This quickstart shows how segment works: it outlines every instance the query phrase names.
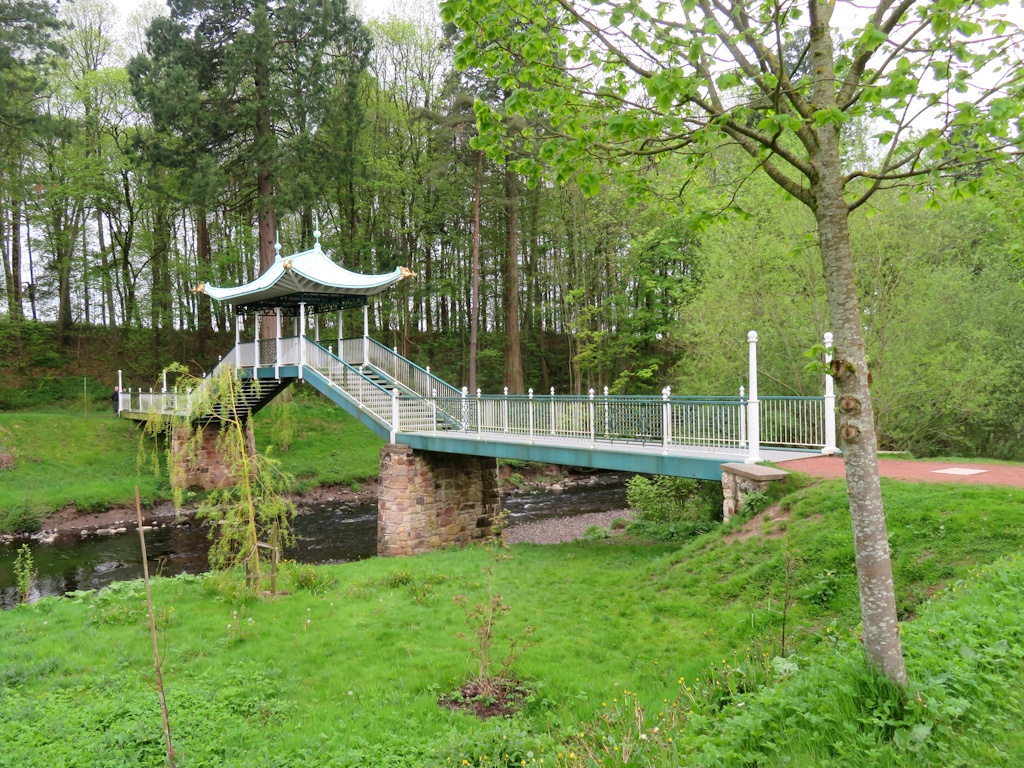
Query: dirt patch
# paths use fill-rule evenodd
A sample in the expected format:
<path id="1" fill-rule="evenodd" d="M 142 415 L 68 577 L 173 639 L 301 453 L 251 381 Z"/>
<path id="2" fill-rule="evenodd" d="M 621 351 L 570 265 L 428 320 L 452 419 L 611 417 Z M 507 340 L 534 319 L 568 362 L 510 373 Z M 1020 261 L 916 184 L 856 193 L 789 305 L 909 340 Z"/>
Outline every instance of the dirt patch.
<path id="1" fill-rule="evenodd" d="M 456 692 L 439 698 L 438 703 L 442 708 L 468 712 L 484 720 L 493 717 L 511 717 L 523 703 L 530 692 L 529 688 L 515 680 L 499 680 L 492 683 L 490 690 L 485 690 L 476 682 L 467 683 Z"/>
<path id="2" fill-rule="evenodd" d="M 746 522 L 737 530 L 723 536 L 723 541 L 728 544 L 737 541 L 743 542 L 755 536 L 772 539 L 784 538 L 785 533 L 784 526 L 775 526 L 767 535 L 763 529 L 764 524 L 790 521 L 791 512 L 789 508 L 783 509 L 778 505 L 773 505 L 759 513 Z"/>
<path id="3" fill-rule="evenodd" d="M 0 470 L 11 469 L 15 469 L 17 464 L 16 458 L 14 454 L 3 448 L 0 448 Z"/>

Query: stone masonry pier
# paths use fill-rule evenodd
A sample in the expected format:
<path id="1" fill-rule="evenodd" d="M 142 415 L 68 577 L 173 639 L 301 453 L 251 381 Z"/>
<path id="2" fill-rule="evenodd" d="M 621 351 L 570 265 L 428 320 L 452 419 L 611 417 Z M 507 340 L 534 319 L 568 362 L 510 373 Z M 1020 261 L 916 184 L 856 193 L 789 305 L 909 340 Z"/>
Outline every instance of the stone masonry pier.
<path id="1" fill-rule="evenodd" d="M 487 539 L 495 534 L 494 522 L 501 509 L 496 459 L 492 458 L 412 449 L 406 445 L 389 444 L 382 447 L 378 493 L 378 556 L 414 555 L 435 549 Z"/>
<path id="2" fill-rule="evenodd" d="M 170 436 L 170 452 L 172 465 L 170 475 L 172 486 L 186 489 L 211 490 L 223 484 L 228 477 L 230 468 L 218 443 L 221 427 L 220 422 L 212 422 L 202 425 L 201 441 L 195 449 L 188 445 L 190 436 L 187 428 L 180 426 L 174 428 Z M 245 426 L 245 449 L 248 456 L 255 456 L 255 442 L 252 424 L 250 419 Z"/>

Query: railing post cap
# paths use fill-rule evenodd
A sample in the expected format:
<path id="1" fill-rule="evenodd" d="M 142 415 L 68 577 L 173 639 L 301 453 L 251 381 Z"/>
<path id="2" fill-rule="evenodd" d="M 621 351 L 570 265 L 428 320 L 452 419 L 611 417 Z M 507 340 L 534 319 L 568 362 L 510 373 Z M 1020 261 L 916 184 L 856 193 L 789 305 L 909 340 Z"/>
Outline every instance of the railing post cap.
<path id="1" fill-rule="evenodd" d="M 745 389 L 743 385 L 741 385 L 739 389 L 739 393 L 741 397 L 744 396 L 745 392 Z"/>
<path id="2" fill-rule="evenodd" d="M 824 337 L 824 342 L 826 346 L 831 346 L 833 342 L 834 337 L 832 332 L 825 332 Z"/>
<path id="3" fill-rule="evenodd" d="M 756 343 L 758 339 L 758 333 L 754 330 L 748 331 L 747 338 L 748 342 L 752 343 Z"/>
<path id="4" fill-rule="evenodd" d="M 397 388 L 393 388 L 392 391 L 392 396 L 396 398 L 400 395 L 399 391 Z"/>
<path id="5" fill-rule="evenodd" d="M 508 394 L 508 388 L 506 385 L 504 388 L 504 395 L 507 396 Z"/>
<path id="6" fill-rule="evenodd" d="M 478 398 L 481 397 L 482 392 L 481 388 L 477 388 L 476 391 L 476 395 Z"/>
<path id="7" fill-rule="evenodd" d="M 553 397 L 555 393 L 555 389 L 553 386 L 551 387 L 550 388 L 550 393 Z"/>
<path id="8" fill-rule="evenodd" d="M 468 386 L 463 386 L 462 388 L 462 392 L 463 396 L 469 395 L 468 394 Z"/>
<path id="9" fill-rule="evenodd" d="M 589 396 L 592 400 L 595 396 L 595 392 L 594 388 L 590 388 L 589 391 Z"/>
<path id="10" fill-rule="evenodd" d="M 533 388 L 529 388 L 528 393 L 529 397 L 533 397 L 534 392 Z"/>
<path id="11" fill-rule="evenodd" d="M 603 389 L 604 396 L 606 396 L 607 397 L 609 393 L 609 388 L 606 384 Z"/>

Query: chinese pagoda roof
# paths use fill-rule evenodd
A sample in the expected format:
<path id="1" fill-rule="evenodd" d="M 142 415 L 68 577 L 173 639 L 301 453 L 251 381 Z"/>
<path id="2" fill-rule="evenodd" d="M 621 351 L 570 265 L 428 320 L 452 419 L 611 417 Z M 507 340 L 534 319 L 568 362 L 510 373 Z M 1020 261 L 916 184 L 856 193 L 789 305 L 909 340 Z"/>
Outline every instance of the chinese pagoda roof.
<path id="1" fill-rule="evenodd" d="M 216 300 L 231 303 L 239 313 L 243 313 L 280 308 L 285 314 L 296 314 L 300 303 L 306 304 L 309 312 L 320 312 L 365 304 L 369 296 L 380 294 L 405 277 L 415 276 L 408 268 L 400 267 L 389 273 L 374 275 L 356 273 L 339 266 L 328 257 L 317 241 L 313 248 L 288 257 L 280 257 L 280 243 L 275 245 L 278 255 L 272 265 L 253 281 L 236 287 L 217 287 L 202 283 L 193 289 Z"/>

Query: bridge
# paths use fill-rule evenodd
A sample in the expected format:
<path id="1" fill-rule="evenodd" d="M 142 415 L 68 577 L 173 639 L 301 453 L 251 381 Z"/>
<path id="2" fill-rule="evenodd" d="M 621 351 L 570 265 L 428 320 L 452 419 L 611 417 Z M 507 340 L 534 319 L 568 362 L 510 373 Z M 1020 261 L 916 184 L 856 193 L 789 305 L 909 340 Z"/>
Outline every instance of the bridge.
<path id="1" fill-rule="evenodd" d="M 401 269 L 387 275 L 356 275 L 327 260 L 318 244 L 311 250 L 277 262 L 253 283 L 228 290 L 201 285 L 197 290 L 233 303 L 237 314 L 235 346 L 225 355 L 197 391 L 178 392 L 164 384 L 159 391 L 122 388 L 119 371 L 120 416 L 142 422 L 157 413 L 199 419 L 203 390 L 227 367 L 243 382 L 234 409 L 247 419 L 294 382 L 304 381 L 388 442 L 382 452 L 381 493 L 381 533 L 378 550 L 383 554 L 413 552 L 476 537 L 472 525 L 487 529 L 498 504 L 495 458 L 723 481 L 722 464 L 776 462 L 836 452 L 835 405 L 831 379 L 826 376 L 822 396 L 797 397 L 757 396 L 757 333 L 748 333 L 749 383 L 734 396 L 679 396 L 666 388 L 660 396 L 617 395 L 591 390 L 584 396 L 529 391 L 527 395 L 472 393 L 454 386 L 369 336 L 366 299 L 412 273 Z M 342 337 L 341 309 L 363 305 L 363 337 Z M 320 343 L 320 318 L 325 307 L 338 312 L 336 345 Z M 407 522 L 434 506 L 433 522 L 420 532 Z M 239 336 L 245 313 L 254 315 L 253 340 L 243 342 Z M 294 316 L 294 335 L 283 336 L 283 320 Z M 273 338 L 259 338 L 270 320 L 274 328 Z M 389 548 L 388 530 L 403 543 Z M 316 321 L 312 334 L 306 332 L 307 314 Z M 207 481 L 219 483 L 225 478 L 211 474 Z"/>

